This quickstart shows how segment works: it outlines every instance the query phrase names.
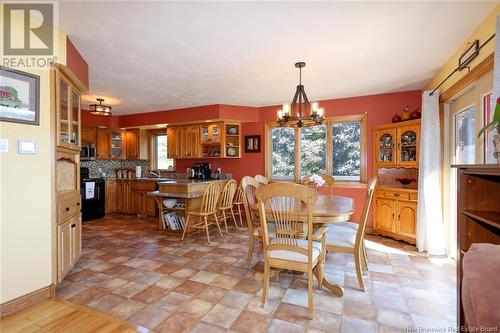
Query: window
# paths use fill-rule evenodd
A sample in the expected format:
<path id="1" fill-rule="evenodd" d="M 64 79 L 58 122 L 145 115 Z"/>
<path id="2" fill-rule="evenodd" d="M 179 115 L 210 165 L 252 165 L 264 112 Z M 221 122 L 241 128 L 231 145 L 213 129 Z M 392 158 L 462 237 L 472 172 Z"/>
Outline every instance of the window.
<path id="1" fill-rule="evenodd" d="M 471 106 L 455 115 L 455 163 L 460 164 L 475 164 L 475 143 L 476 139 L 475 128 L 475 107 Z"/>
<path id="2" fill-rule="evenodd" d="M 300 150 L 301 172 L 302 177 L 326 172 L 326 131 L 327 125 L 321 125 L 312 127 L 300 129 Z"/>
<path id="3" fill-rule="evenodd" d="M 283 128 L 277 127 L 275 122 L 268 122 L 266 133 L 270 139 L 266 143 L 269 148 L 265 151 L 272 156 L 267 156 L 266 163 L 268 177 L 274 179 L 292 179 L 299 180 L 306 176 L 314 174 L 328 174 L 333 176 L 336 181 L 340 182 L 363 183 L 366 177 L 366 115 L 361 115 L 328 118 L 323 125 L 305 128 Z"/>
<path id="4" fill-rule="evenodd" d="M 173 168 L 174 164 L 174 159 L 168 158 L 167 151 L 167 134 L 158 134 L 154 136 L 154 145 L 155 169 L 161 169 L 165 170 L 166 169 Z"/>
<path id="5" fill-rule="evenodd" d="M 272 128 L 271 133 L 272 141 L 271 139 L 272 147 L 272 166 L 271 170 L 272 178 L 277 179 L 293 179 L 295 170 L 295 134 L 293 128 Z"/>
<path id="6" fill-rule="evenodd" d="M 335 180 L 356 181 L 360 181 L 361 171 L 361 123 L 358 121 L 354 122 L 345 122 L 333 123 L 332 128 L 332 160 L 333 170 L 332 175 Z"/>

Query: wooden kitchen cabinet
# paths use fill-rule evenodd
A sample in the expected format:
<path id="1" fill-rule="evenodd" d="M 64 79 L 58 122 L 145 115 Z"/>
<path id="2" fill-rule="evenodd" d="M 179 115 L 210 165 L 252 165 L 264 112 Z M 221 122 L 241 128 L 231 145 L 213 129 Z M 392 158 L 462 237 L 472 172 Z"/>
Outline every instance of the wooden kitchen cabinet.
<path id="1" fill-rule="evenodd" d="M 57 225 L 57 248 L 58 254 L 57 275 L 58 283 L 62 282 L 64 278 L 81 256 L 82 251 L 81 242 L 81 215 L 79 214 Z"/>
<path id="2" fill-rule="evenodd" d="M 130 184 L 131 180 L 116 180 L 116 211 L 120 213 L 124 213 L 129 214 L 131 210 L 130 203 L 131 191 Z"/>
<path id="3" fill-rule="evenodd" d="M 180 146 L 181 150 L 180 157 L 183 158 L 200 158 L 200 134 L 198 125 L 189 125 L 180 127 L 180 140 L 181 138 Z"/>
<path id="4" fill-rule="evenodd" d="M 376 164 L 383 166 L 392 166 L 396 164 L 396 128 L 390 128 L 388 129 L 383 129 L 375 132 L 375 137 L 374 141 L 375 143 L 375 154 Z"/>
<path id="5" fill-rule="evenodd" d="M 377 222 L 376 229 L 382 231 L 393 233 L 396 231 L 395 217 L 397 206 L 397 200 L 392 199 L 377 198 L 376 203 L 376 214 L 375 219 Z"/>
<path id="6" fill-rule="evenodd" d="M 168 127 L 167 130 L 167 154 L 168 158 L 179 158 L 180 156 L 180 131 L 179 127 Z"/>
<path id="7" fill-rule="evenodd" d="M 397 226 L 398 228 L 397 232 L 398 234 L 412 239 L 416 239 L 417 207 L 417 202 L 403 201 L 398 201 L 398 222 Z"/>
<path id="8" fill-rule="evenodd" d="M 156 205 L 153 199 L 149 195 L 148 197 L 148 192 L 157 190 L 157 185 L 155 181 L 136 180 L 138 181 L 132 181 L 131 186 L 130 213 L 142 216 L 156 216 L 157 214 Z"/>
<path id="9" fill-rule="evenodd" d="M 117 129 L 101 128 L 97 128 L 97 134 L 96 159 L 109 160 L 107 159 L 121 160 L 126 159 L 126 132 L 123 130 Z"/>
<path id="10" fill-rule="evenodd" d="M 378 127 L 374 132 L 375 166 L 379 168 L 386 167 L 418 167 L 420 130 L 420 119 L 396 123 Z"/>
<path id="11" fill-rule="evenodd" d="M 97 141 L 97 128 L 94 126 L 82 126 L 81 129 L 81 142 L 82 146 L 91 145 L 96 145 Z"/>
<path id="12" fill-rule="evenodd" d="M 113 180 L 106 180 L 105 185 L 105 214 L 108 214 L 113 213 L 117 211 L 116 204 L 116 193 L 117 181 Z"/>
<path id="13" fill-rule="evenodd" d="M 69 77 L 59 70 L 55 68 L 54 72 L 55 84 L 56 118 L 56 146 L 67 148 L 73 150 L 80 151 L 81 119 L 81 110 L 80 91 L 75 84 L 71 81 Z"/>
<path id="14" fill-rule="evenodd" d="M 377 189 L 375 195 L 374 220 L 373 233 L 392 237 L 396 239 L 403 240 L 415 244 L 416 240 L 417 212 L 417 190 L 399 189 L 392 188 L 386 189 Z"/>
<path id="15" fill-rule="evenodd" d="M 149 141 L 150 137 L 147 131 L 139 129 L 127 129 L 126 132 L 126 160 L 147 160 L 148 158 Z"/>
<path id="16" fill-rule="evenodd" d="M 398 165 L 402 166 L 411 167 L 418 167 L 420 130 L 420 124 L 416 125 L 402 126 L 397 128 L 398 147 L 397 148 L 397 161 Z"/>

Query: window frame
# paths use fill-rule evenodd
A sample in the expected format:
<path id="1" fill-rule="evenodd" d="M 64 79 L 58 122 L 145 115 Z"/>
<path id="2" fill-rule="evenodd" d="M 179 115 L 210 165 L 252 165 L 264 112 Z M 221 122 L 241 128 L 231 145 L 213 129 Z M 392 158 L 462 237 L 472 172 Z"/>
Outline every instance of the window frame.
<path id="1" fill-rule="evenodd" d="M 162 136 L 163 135 L 167 136 L 167 131 L 166 129 L 164 130 L 151 130 L 149 131 L 150 135 L 150 146 L 149 150 L 150 162 L 150 166 L 151 170 L 170 171 L 174 171 L 176 167 L 176 159 L 174 158 L 170 158 L 174 161 L 173 162 L 172 170 L 168 169 L 159 169 L 158 166 L 157 153 L 158 155 L 157 149 L 157 145 L 156 141 L 158 136 Z M 168 155 L 168 141 L 167 142 L 167 157 Z M 168 140 L 168 136 L 167 139 Z"/>
<path id="2" fill-rule="evenodd" d="M 334 123 L 356 122 L 360 123 L 360 181 L 335 180 L 333 185 L 334 187 L 355 188 L 366 188 L 367 180 L 367 142 L 368 138 L 367 129 L 367 113 L 361 114 L 326 117 L 324 123 L 326 126 L 326 173 L 332 176 L 333 168 L 332 148 L 333 143 L 332 132 L 332 127 Z M 300 136 L 299 129 L 294 127 L 295 135 L 295 155 L 294 178 L 288 179 L 272 178 L 272 129 L 278 127 L 276 121 L 267 121 L 265 124 L 264 138 L 265 146 L 265 173 L 266 177 L 275 181 L 293 181 L 297 182 L 301 180 Z"/>

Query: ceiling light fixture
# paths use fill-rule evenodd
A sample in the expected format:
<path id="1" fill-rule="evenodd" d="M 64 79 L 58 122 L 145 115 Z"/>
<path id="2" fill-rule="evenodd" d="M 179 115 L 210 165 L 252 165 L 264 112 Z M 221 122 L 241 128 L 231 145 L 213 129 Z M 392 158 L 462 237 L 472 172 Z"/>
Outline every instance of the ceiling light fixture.
<path id="1" fill-rule="evenodd" d="M 308 99 L 301 81 L 302 77 L 301 74 L 302 68 L 306 66 L 305 62 L 297 62 L 294 67 L 299 68 L 299 85 L 297 86 L 295 94 L 291 104 L 284 104 L 281 110 L 278 110 L 277 115 L 278 119 L 277 122 L 279 127 L 310 127 L 322 124 L 324 119 L 324 109 L 319 107 L 317 102 L 310 103 Z"/>
<path id="2" fill-rule="evenodd" d="M 104 99 L 100 98 L 95 99 L 100 103 L 98 104 L 93 104 L 89 106 L 90 108 L 90 114 L 101 116 L 110 116 L 112 115 L 111 111 L 112 107 L 101 103 L 104 102 Z"/>

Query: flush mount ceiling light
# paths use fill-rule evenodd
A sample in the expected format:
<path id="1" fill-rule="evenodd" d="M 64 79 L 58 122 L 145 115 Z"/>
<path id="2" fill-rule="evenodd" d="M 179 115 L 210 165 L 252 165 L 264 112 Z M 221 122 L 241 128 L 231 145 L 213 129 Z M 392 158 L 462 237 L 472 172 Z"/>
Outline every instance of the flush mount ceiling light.
<path id="1" fill-rule="evenodd" d="M 95 99 L 100 103 L 98 104 L 93 104 L 89 106 L 90 108 L 90 114 L 101 116 L 110 116 L 112 115 L 111 111 L 112 107 L 107 105 L 102 104 L 103 101 L 104 103 L 104 99 L 100 98 Z"/>
<path id="2" fill-rule="evenodd" d="M 294 67 L 299 68 L 299 85 L 297 86 L 295 94 L 291 104 L 284 104 L 281 110 L 278 110 L 277 115 L 278 119 L 277 122 L 279 127 L 309 127 L 323 124 L 324 117 L 324 109 L 319 107 L 317 102 L 310 103 L 305 92 L 301 79 L 301 74 L 302 68 L 306 66 L 305 62 L 297 62 Z"/>

